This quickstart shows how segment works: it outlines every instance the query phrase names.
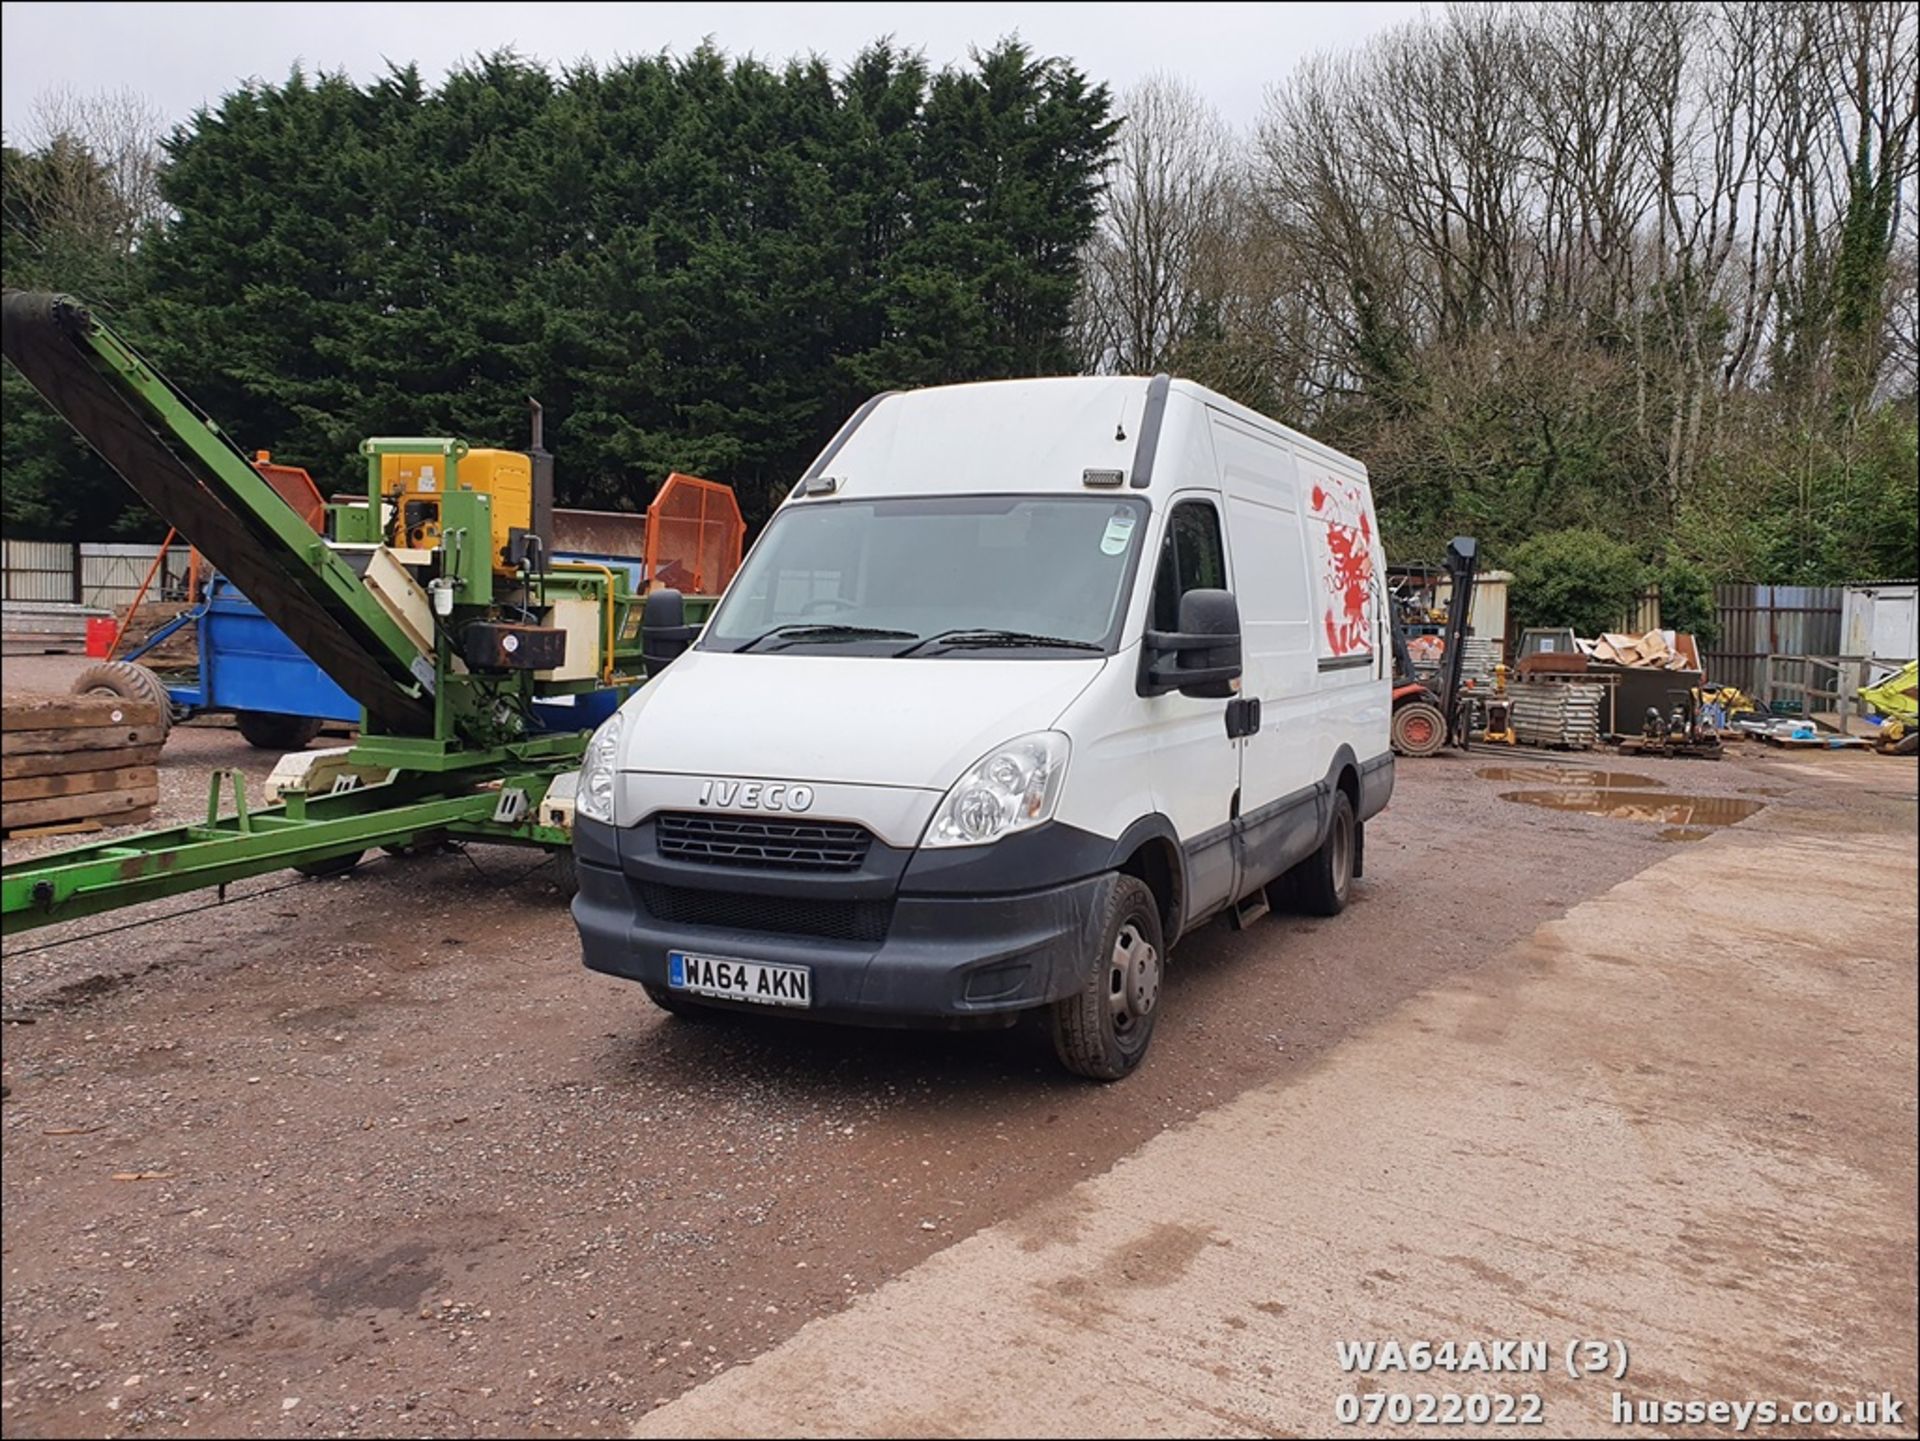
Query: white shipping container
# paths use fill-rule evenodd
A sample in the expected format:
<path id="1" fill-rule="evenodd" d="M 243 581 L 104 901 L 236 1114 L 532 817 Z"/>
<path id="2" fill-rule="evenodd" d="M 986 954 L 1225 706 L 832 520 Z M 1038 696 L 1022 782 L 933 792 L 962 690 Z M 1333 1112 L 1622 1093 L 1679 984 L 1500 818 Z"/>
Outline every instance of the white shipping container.
<path id="1" fill-rule="evenodd" d="M 1502 570 L 1491 570 L 1481 573 L 1476 577 L 1468 621 L 1473 638 L 1493 641 L 1504 655 L 1507 643 L 1509 600 L 1509 589 L 1513 574 Z M 1451 600 L 1451 581 L 1441 580 L 1434 589 L 1437 606 L 1446 607 Z"/>
<path id="2" fill-rule="evenodd" d="M 1871 679 L 1920 657 L 1920 602 L 1915 581 L 1849 585 L 1844 590 L 1842 609 L 1841 655 L 1868 658 Z"/>

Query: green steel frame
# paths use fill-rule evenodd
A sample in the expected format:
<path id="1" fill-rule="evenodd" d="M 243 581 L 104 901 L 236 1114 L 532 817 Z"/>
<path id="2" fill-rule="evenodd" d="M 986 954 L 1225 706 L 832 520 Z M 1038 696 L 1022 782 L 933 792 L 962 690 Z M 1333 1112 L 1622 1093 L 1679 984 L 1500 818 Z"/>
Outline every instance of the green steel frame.
<path id="1" fill-rule="evenodd" d="M 509 764 L 461 772 L 462 787 L 451 791 L 435 784 L 439 777 L 401 772 L 387 782 L 322 795 L 288 792 L 280 804 L 249 810 L 240 772 L 219 770 L 212 773 L 207 819 L 202 823 L 149 832 L 9 865 L 0 870 L 0 914 L 5 935 L 282 870 L 354 856 L 372 847 L 406 845 L 437 838 L 472 839 L 553 847 L 569 845 L 569 832 L 539 823 L 540 805 L 551 783 L 568 765 L 518 766 Z M 223 783 L 231 779 L 234 813 L 220 815 Z"/>

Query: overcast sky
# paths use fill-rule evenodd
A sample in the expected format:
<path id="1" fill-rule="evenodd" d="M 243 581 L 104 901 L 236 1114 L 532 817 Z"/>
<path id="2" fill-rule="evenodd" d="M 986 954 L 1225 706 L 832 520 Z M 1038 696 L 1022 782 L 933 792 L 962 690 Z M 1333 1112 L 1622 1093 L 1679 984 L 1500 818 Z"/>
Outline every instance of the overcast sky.
<path id="1" fill-rule="evenodd" d="M 385 60 L 416 60 L 435 81 L 460 57 L 507 46 L 550 63 L 689 50 L 709 36 L 726 52 L 776 60 L 814 51 L 843 63 L 865 43 L 884 34 L 925 52 L 934 65 L 964 59 L 968 48 L 1016 31 L 1042 53 L 1067 56 L 1118 92 L 1155 69 L 1183 75 L 1204 91 L 1229 123 L 1245 127 L 1257 120 L 1265 87 L 1311 53 L 1349 47 L 1427 8 L 1409 3 L 1302 4 L 1108 3 L 906 3 L 351 4 L 49 3 L 9 0 L 0 7 L 0 117 L 9 141 L 33 140 L 35 98 L 62 85 L 83 92 L 128 88 L 148 98 L 171 123 L 251 77 L 279 82 L 296 62 L 311 71 L 345 69 L 359 82 L 379 74 Z"/>

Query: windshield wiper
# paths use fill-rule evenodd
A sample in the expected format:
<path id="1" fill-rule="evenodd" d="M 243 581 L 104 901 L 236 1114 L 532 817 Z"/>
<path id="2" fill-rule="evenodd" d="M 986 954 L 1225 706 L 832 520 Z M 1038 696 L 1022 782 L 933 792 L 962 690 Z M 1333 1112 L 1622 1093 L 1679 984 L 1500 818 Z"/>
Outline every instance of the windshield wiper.
<path id="1" fill-rule="evenodd" d="M 735 653 L 742 653 L 758 647 L 761 643 L 777 637 L 792 643 L 853 641 L 868 639 L 897 639 L 918 640 L 914 632 L 892 629 L 840 624 L 812 623 L 787 623 L 763 632 L 735 648 Z"/>
<path id="2" fill-rule="evenodd" d="M 943 642 L 951 646 L 973 648 L 1065 648 L 1104 652 L 1105 646 L 1095 642 L 1002 629 L 960 627 L 937 633 L 917 640 L 912 644 L 895 653 L 896 657 L 905 657 L 937 642 Z"/>

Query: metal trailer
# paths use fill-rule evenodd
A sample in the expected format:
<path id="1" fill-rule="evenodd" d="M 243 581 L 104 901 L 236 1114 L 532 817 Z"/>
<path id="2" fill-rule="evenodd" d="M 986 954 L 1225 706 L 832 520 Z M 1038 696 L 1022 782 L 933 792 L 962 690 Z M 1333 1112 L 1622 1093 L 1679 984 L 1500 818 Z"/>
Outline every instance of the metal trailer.
<path id="1" fill-rule="evenodd" d="M 174 720 L 210 713 L 234 713 L 247 741 L 262 748 L 288 750 L 307 743 L 325 721 L 357 725 L 361 707 L 225 577 L 217 574 L 209 579 L 203 599 L 159 628 L 118 659 L 134 664 L 189 625 L 195 630 L 196 662 L 193 671 L 184 675 L 154 666 L 166 689 Z"/>
<path id="2" fill-rule="evenodd" d="M 571 779 L 593 724 L 692 639 L 679 593 L 656 588 L 644 604 L 620 570 L 547 559 L 552 522 L 551 457 L 536 443 L 512 513 L 495 516 L 489 483 L 505 453 L 493 453 L 474 484 L 459 479 L 466 442 L 441 438 L 378 438 L 362 443 L 368 476 L 365 500 L 328 507 L 328 539 L 285 503 L 223 432 L 81 303 L 64 295 L 7 291 L 4 300 L 4 354 L 49 403 L 281 633 L 359 707 L 360 739 L 347 753 L 308 752 L 273 804 L 250 806 L 239 774 L 214 772 L 205 821 L 58 852 L 0 868 L 0 933 L 7 934 L 290 867 L 313 875 L 351 868 L 366 850 L 454 838 L 548 847 L 570 860 Z M 413 465 L 410 492 L 388 484 L 395 465 Z M 385 514 L 403 514 L 404 535 L 386 531 Z"/>
<path id="3" fill-rule="evenodd" d="M 164 624 L 117 659 L 135 664 L 189 625 L 195 629 L 196 661 L 191 671 L 155 665 L 175 721 L 205 714 L 233 714 L 245 739 L 257 748 L 287 752 L 310 743 L 326 723 L 354 726 L 360 721 L 361 707 L 225 577 L 216 573 L 207 582 L 203 599 Z M 639 558 L 559 553 L 554 558 L 558 563 L 599 565 L 625 573 L 631 590 L 641 590 L 643 562 Z M 573 728 L 571 710 L 535 701 L 538 729 Z"/>

